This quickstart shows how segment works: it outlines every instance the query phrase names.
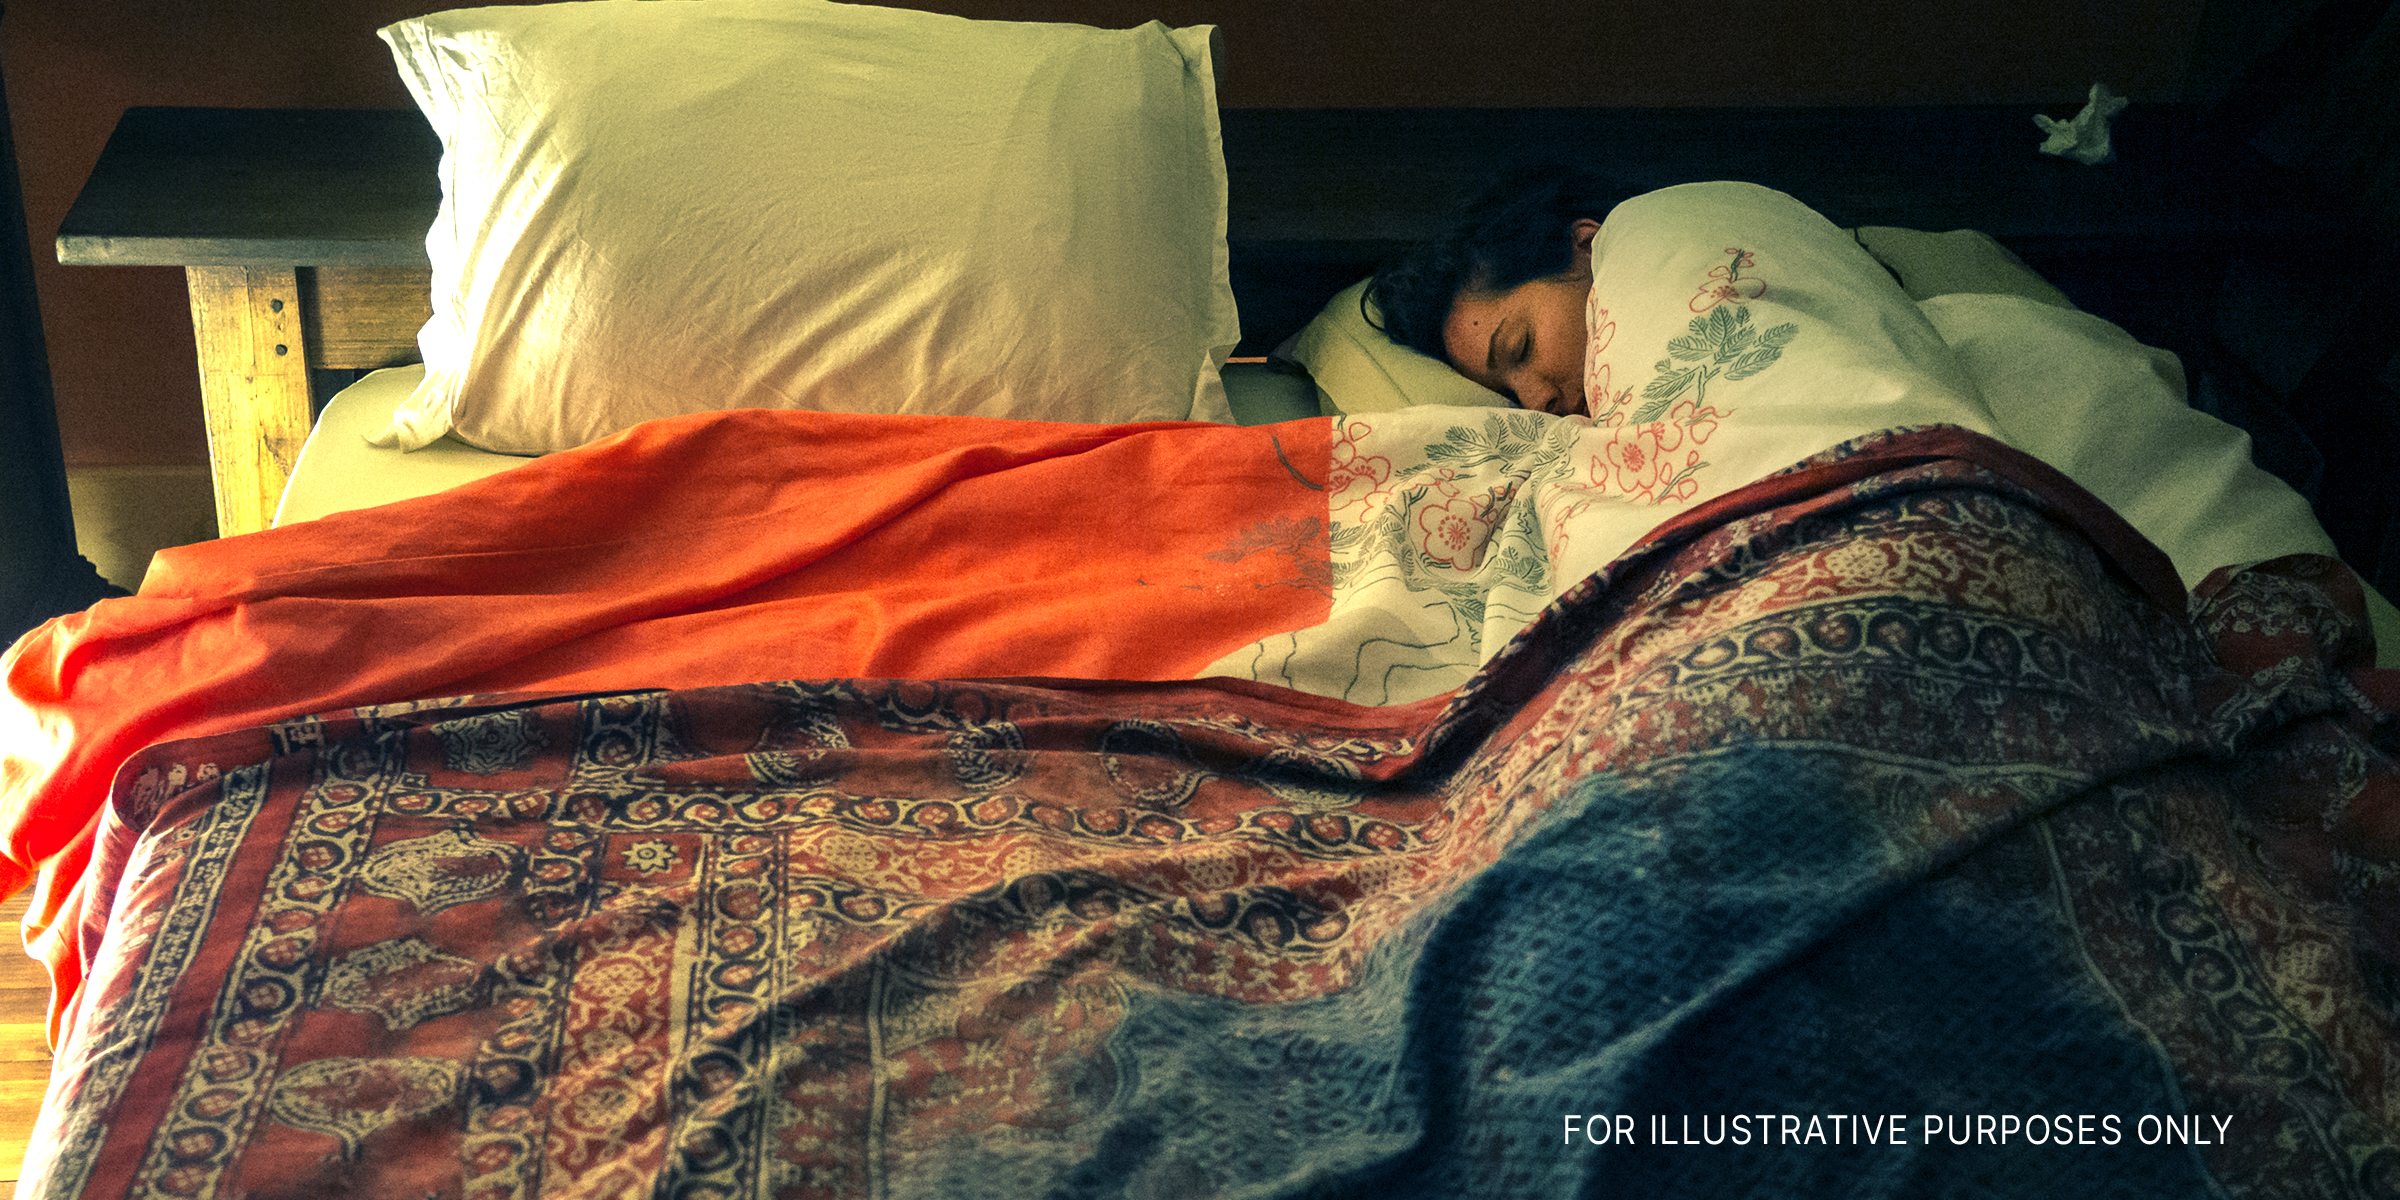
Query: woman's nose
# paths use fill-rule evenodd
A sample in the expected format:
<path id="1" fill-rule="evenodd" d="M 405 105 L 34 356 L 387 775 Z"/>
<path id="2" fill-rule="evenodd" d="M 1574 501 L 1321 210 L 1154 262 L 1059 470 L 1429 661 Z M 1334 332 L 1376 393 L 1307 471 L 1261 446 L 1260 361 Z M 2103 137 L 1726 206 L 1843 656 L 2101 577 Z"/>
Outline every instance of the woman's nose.
<path id="1" fill-rule="evenodd" d="M 1534 398 L 1526 403 L 1525 407 L 1556 415 L 1571 415 L 1580 409 L 1576 400 L 1566 389 L 1552 384 L 1546 384 L 1534 393 Z"/>
<path id="2" fill-rule="evenodd" d="M 1527 371 L 1518 378 L 1511 381 L 1511 389 L 1520 406 L 1527 409 L 1555 413 L 1563 397 L 1563 391 L 1551 381 Z"/>

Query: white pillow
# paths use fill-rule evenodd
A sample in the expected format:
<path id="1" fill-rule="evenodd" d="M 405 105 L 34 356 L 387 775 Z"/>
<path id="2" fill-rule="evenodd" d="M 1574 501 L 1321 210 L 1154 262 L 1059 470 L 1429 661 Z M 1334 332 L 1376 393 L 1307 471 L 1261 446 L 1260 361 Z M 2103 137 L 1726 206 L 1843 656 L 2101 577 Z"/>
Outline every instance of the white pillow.
<path id="1" fill-rule="evenodd" d="M 1939 233 L 1892 227 L 1862 226 L 1852 231 L 1858 243 L 1892 272 L 1906 295 L 1918 301 L 1949 294 L 2011 294 L 2059 307 L 2074 308 L 2070 300 L 2010 250 L 1982 231 L 1963 229 Z"/>
<path id="2" fill-rule="evenodd" d="M 573 447 L 652 417 L 734 407 L 966 414 L 1076 421 L 1229 420 L 1218 369 L 1239 335 L 1225 261 L 1225 183 L 1209 28 L 1105 30 L 1073 25 L 983 21 L 818 0 L 601 0 L 442 12 L 382 29 L 407 85 L 443 140 L 443 205 L 428 238 L 435 314 L 419 335 L 427 377 L 378 441 L 415 449 L 449 433 L 484 449 L 527 454 Z"/>
<path id="3" fill-rule="evenodd" d="M 1328 415 L 1388 411 L 1421 404 L 1460 406 L 1511 407 L 1509 399 L 1466 378 L 1446 363 L 1394 342 L 1371 321 L 1361 301 L 1371 280 L 1362 280 L 1339 293 L 1277 355 L 1300 365 L 1315 382 L 1321 409 Z"/>

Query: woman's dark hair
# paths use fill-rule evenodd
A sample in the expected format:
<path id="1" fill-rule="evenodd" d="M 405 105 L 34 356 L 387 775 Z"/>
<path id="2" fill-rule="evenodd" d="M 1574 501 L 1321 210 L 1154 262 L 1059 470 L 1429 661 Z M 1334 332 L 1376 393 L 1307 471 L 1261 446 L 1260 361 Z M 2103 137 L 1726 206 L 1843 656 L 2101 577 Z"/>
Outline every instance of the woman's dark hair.
<path id="1" fill-rule="evenodd" d="M 1495 178 L 1466 208 L 1448 233 L 1376 274 L 1360 301 L 1380 311 L 1381 322 L 1367 316 L 1394 342 L 1447 362 L 1443 331 L 1454 300 L 1463 292 L 1503 292 L 1530 281 L 1565 273 L 1573 263 L 1572 226 L 1578 219 L 1599 219 L 1637 192 L 1579 167 L 1546 161 L 1514 168 Z"/>

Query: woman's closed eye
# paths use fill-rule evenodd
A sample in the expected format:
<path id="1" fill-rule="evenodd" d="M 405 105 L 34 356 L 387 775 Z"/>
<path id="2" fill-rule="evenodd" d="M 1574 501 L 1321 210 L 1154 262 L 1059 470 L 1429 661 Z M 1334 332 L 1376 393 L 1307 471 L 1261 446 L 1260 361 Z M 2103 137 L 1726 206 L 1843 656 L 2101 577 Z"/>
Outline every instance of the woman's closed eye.
<path id="1" fill-rule="evenodd" d="M 1515 388 L 1510 383 L 1510 375 L 1529 360 L 1532 346 L 1532 336 L 1530 331 L 1512 323 L 1495 330 L 1487 348 L 1485 371 L 1490 378 L 1492 387 L 1514 402 L 1518 401 Z"/>

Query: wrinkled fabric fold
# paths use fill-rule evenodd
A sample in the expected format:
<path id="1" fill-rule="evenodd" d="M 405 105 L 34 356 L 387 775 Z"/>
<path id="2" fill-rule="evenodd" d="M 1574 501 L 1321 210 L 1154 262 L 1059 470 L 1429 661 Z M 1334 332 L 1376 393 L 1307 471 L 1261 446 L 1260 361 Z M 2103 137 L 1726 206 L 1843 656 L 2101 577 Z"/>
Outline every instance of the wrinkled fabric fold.
<path id="1" fill-rule="evenodd" d="M 116 765 L 151 742 L 244 728 L 302 713 L 455 694 L 697 686 L 799 676 L 1180 678 L 1260 635 L 1321 621 L 1327 598 L 1307 561 L 1323 562 L 1323 497 L 1283 464 L 1325 460 L 1323 420 L 1260 429 L 1189 425 L 1083 426 L 966 418 L 886 417 L 743 410 L 662 421 L 432 497 L 160 553 L 140 594 L 57 619 L 26 635 L 0 661 L 10 695 L 0 710 L 0 889 L 43 875 L 28 928 L 54 972 L 69 961 L 38 937 L 76 882 Z M 1254 521 L 1302 531 L 1287 554 L 1224 554 Z"/>

